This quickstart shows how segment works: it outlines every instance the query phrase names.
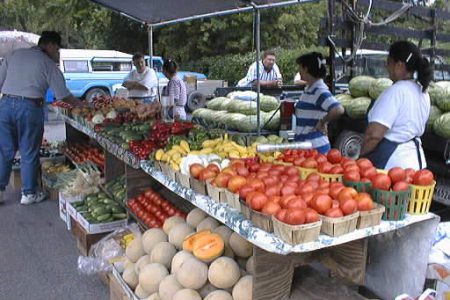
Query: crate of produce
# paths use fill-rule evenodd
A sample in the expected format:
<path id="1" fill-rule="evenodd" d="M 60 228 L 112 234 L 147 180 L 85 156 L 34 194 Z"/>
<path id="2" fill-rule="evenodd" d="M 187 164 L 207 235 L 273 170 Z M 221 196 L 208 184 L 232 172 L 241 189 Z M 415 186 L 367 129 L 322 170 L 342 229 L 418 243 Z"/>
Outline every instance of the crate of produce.
<path id="1" fill-rule="evenodd" d="M 359 193 L 363 192 L 370 193 L 372 185 L 372 183 L 370 182 L 358 182 L 343 180 L 344 185 L 347 187 L 351 187 L 358 191 Z"/>
<path id="2" fill-rule="evenodd" d="M 183 174 L 180 172 L 176 172 L 175 177 L 176 181 L 181 185 L 186 188 L 191 188 L 190 181 L 190 176 L 188 175 Z"/>
<path id="3" fill-rule="evenodd" d="M 388 191 L 376 189 L 373 188 L 371 193 L 374 201 L 380 204 L 385 206 L 386 209 L 384 213 L 382 218 L 383 220 L 394 221 L 402 220 L 405 218 L 408 207 L 409 202 L 411 193 L 411 189 L 404 191 Z"/>
<path id="4" fill-rule="evenodd" d="M 273 215 L 272 219 L 273 225 L 273 232 L 284 241 L 292 245 L 310 242 L 315 241 L 319 237 L 321 230 L 322 224 L 322 220 L 312 223 L 300 225 L 290 225 L 277 220 Z"/>
<path id="5" fill-rule="evenodd" d="M 434 191 L 436 184 L 435 180 L 432 185 L 426 186 L 410 185 L 411 193 L 408 209 L 408 213 L 413 214 L 425 214 L 429 212 L 430 207 L 433 197 Z"/>
<path id="6" fill-rule="evenodd" d="M 215 186 L 210 182 L 207 182 L 206 185 L 207 192 L 210 198 L 219 203 L 226 203 L 225 190 L 224 188 L 219 188 Z"/>
<path id="7" fill-rule="evenodd" d="M 330 183 L 335 182 L 342 182 L 343 178 L 343 174 L 334 174 L 318 173 L 322 180 L 323 180 Z"/>
<path id="8" fill-rule="evenodd" d="M 273 224 L 272 217 L 269 215 L 264 214 L 255 210 L 251 210 L 250 213 L 250 218 L 254 226 L 255 226 L 265 231 L 269 232 L 273 232 Z"/>
<path id="9" fill-rule="evenodd" d="M 300 175 L 301 179 L 306 179 L 308 176 L 309 175 L 313 173 L 318 173 L 318 170 L 313 168 L 309 168 L 297 167 L 300 172 Z"/>
<path id="10" fill-rule="evenodd" d="M 240 199 L 239 198 L 240 207 L 240 211 L 246 218 L 250 220 L 251 218 L 251 210 L 250 208 L 245 201 L 246 200 Z"/>
<path id="11" fill-rule="evenodd" d="M 357 229 L 361 229 L 376 226 L 380 224 L 384 211 L 385 213 L 385 207 L 382 205 L 374 202 L 375 208 L 369 211 L 360 211 L 357 225 Z"/>
<path id="12" fill-rule="evenodd" d="M 192 190 L 197 193 L 203 195 L 207 195 L 206 184 L 206 183 L 207 182 L 198 180 L 192 177 L 190 177 L 190 186 Z"/>
<path id="13" fill-rule="evenodd" d="M 170 165 L 165 163 L 161 163 L 161 168 L 163 173 L 171 180 L 175 181 L 176 178 L 175 174 L 176 172 Z"/>
<path id="14" fill-rule="evenodd" d="M 356 230 L 359 215 L 359 211 L 354 213 L 343 217 L 337 218 L 333 218 L 321 215 L 322 222 L 321 232 L 330 236 L 336 237 L 352 232 Z"/>
<path id="15" fill-rule="evenodd" d="M 239 211 L 241 210 L 241 207 L 239 198 L 239 194 L 233 193 L 231 191 L 227 190 L 225 190 L 225 195 L 226 203 L 231 207 Z"/>

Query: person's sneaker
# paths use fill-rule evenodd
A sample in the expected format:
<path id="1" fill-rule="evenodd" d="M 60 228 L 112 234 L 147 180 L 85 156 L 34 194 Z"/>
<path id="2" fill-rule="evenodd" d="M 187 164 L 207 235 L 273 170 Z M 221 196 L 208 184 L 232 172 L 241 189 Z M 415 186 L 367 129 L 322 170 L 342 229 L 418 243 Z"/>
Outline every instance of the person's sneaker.
<path id="1" fill-rule="evenodd" d="M 28 205 L 34 203 L 38 203 L 42 201 L 46 198 L 45 194 L 41 192 L 39 192 L 35 194 L 30 194 L 26 195 L 22 194 L 21 202 L 19 202 L 23 205 Z"/>

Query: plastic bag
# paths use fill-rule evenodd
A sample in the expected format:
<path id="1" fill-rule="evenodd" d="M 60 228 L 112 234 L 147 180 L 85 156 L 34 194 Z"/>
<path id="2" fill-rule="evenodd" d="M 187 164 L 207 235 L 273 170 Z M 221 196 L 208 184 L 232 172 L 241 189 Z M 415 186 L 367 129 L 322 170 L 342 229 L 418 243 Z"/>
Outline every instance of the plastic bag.
<path id="1" fill-rule="evenodd" d="M 437 293 L 436 291 L 431 289 L 426 289 L 422 294 L 422 295 L 417 298 L 414 298 L 406 294 L 403 294 L 396 297 L 395 300 L 433 300 L 437 299 Z"/>
<path id="2" fill-rule="evenodd" d="M 112 269 L 112 264 L 124 260 L 125 249 L 121 243 L 123 237 L 131 233 L 136 238 L 141 236 L 141 233 L 137 224 L 133 223 L 125 227 L 117 230 L 109 234 L 92 246 L 89 252 L 89 256 L 79 256 L 77 263 L 78 273 L 86 275 L 91 275 L 99 273 L 110 272 Z"/>

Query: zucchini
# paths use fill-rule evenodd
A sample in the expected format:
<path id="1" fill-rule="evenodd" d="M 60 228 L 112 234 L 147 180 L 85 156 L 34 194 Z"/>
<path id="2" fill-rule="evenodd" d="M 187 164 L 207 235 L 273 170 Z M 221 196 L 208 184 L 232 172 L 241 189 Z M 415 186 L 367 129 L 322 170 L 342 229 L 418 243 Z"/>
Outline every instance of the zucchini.
<path id="1" fill-rule="evenodd" d="M 108 219 L 112 217 L 113 216 L 109 213 L 105 214 L 103 214 L 97 217 L 96 220 L 99 222 L 103 222 Z"/>
<path id="2" fill-rule="evenodd" d="M 127 218 L 127 214 L 125 213 L 115 213 L 112 215 L 115 220 L 120 220 L 125 219 Z"/>

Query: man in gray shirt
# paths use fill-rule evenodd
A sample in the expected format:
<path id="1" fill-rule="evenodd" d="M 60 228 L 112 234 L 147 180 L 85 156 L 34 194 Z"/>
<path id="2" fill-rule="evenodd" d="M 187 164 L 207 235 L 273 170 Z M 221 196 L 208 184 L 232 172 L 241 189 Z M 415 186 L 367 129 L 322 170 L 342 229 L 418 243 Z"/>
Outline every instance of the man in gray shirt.
<path id="1" fill-rule="evenodd" d="M 0 101 L 0 202 L 4 201 L 3 193 L 8 183 L 15 154 L 19 149 L 21 156 L 21 166 L 22 194 L 21 203 L 26 205 L 44 200 L 45 196 L 38 188 L 39 152 L 44 130 L 44 110 L 45 96 L 49 87 L 54 91 L 56 98 L 73 105 L 79 105 L 79 101 L 73 97 L 65 85 L 65 80 L 56 63 L 59 59 L 59 53 L 61 38 L 57 32 L 45 31 L 39 40 L 38 46 L 16 50 L 3 61 L 0 67 L 0 92 L 3 96 Z"/>

